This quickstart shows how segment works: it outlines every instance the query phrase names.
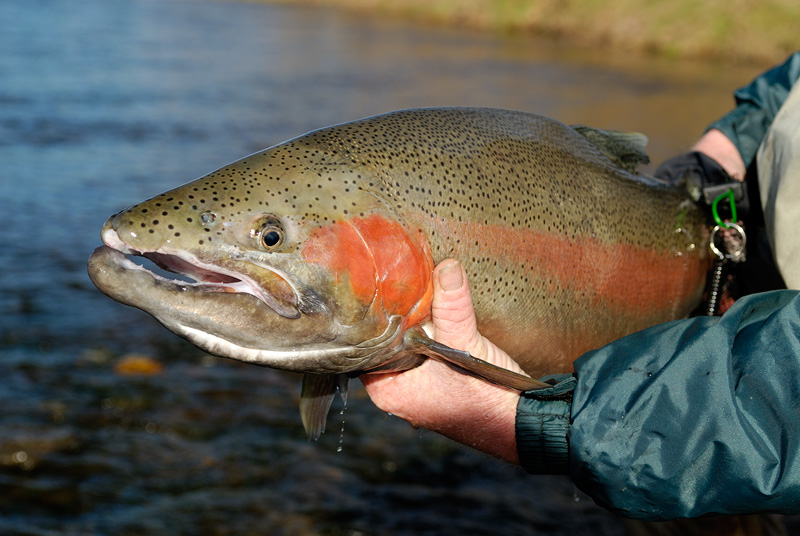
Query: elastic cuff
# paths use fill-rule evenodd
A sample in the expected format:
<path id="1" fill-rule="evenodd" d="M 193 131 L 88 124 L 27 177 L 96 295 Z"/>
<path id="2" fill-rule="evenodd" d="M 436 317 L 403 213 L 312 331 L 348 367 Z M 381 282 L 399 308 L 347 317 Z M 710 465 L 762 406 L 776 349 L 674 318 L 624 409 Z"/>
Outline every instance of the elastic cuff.
<path id="1" fill-rule="evenodd" d="M 569 464 L 569 455 L 568 434 L 570 427 L 570 415 L 573 391 L 577 382 L 576 377 L 569 375 L 560 375 L 558 383 L 551 388 L 525 392 L 521 394 L 517 409 L 516 420 L 516 436 L 517 450 L 521 466 L 528 472 L 534 474 L 568 474 Z"/>

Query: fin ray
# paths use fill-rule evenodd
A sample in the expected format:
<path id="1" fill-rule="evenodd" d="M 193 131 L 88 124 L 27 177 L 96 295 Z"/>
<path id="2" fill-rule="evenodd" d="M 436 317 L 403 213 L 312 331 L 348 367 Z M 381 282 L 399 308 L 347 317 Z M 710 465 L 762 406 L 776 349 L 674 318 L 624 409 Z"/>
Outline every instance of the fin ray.
<path id="1" fill-rule="evenodd" d="M 300 405 L 301 419 L 309 440 L 318 440 L 320 436 L 325 430 L 327 416 L 338 387 L 346 401 L 346 388 L 348 379 L 345 375 L 331 374 L 305 374 L 303 378 Z M 344 385 L 344 390 L 340 389 Z"/>
<path id="2" fill-rule="evenodd" d="M 404 343 L 409 350 L 418 351 L 423 348 L 426 355 L 443 362 L 462 372 L 498 385 L 522 391 L 527 391 L 552 387 L 550 385 L 530 377 L 500 367 L 475 357 L 467 352 L 454 349 L 431 339 L 422 333 L 413 330 L 406 333 L 404 337 Z"/>

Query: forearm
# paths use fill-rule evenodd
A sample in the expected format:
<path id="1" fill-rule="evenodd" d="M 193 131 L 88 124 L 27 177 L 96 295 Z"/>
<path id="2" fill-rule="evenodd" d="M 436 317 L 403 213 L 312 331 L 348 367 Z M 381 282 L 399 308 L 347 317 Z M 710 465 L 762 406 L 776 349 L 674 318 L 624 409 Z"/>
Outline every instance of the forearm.
<path id="1" fill-rule="evenodd" d="M 722 131 L 715 129 L 711 129 L 704 134 L 692 148 L 692 150 L 702 152 L 717 162 L 728 174 L 732 178 L 740 182 L 744 180 L 746 169 L 745 164 L 737 148 L 733 143 Z"/>
<path id="2" fill-rule="evenodd" d="M 737 107 L 709 126 L 708 131 L 717 130 L 730 140 L 737 149 L 745 167 L 749 168 L 754 159 L 760 143 L 789 92 L 800 76 L 800 53 L 794 53 L 782 64 L 759 75 L 748 85 L 738 89 L 734 94 Z"/>
<path id="3" fill-rule="evenodd" d="M 688 175 L 701 189 L 707 180 L 716 185 L 728 178 L 717 176 L 722 173 L 737 181 L 743 181 L 746 172 L 755 158 L 756 152 L 772 122 L 800 75 L 800 53 L 794 53 L 783 64 L 758 76 L 748 85 L 735 91 L 736 107 L 721 118 L 709 125 L 705 133 L 689 152 L 674 157 L 662 163 L 655 172 L 656 176 L 675 184 L 683 184 Z M 689 184 L 688 189 L 692 192 L 693 185 Z M 703 159 L 698 153 L 712 160 Z"/>

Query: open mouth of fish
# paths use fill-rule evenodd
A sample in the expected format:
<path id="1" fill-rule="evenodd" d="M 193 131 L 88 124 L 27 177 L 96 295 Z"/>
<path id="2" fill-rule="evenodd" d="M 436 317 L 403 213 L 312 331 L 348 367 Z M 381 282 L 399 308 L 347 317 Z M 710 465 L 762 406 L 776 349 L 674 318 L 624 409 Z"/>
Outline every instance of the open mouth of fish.
<path id="1" fill-rule="evenodd" d="M 275 271 L 269 272 L 268 290 L 251 278 L 237 272 L 205 263 L 182 251 L 170 251 L 163 249 L 155 251 L 141 251 L 133 249 L 120 239 L 114 230 L 107 230 L 102 234 L 106 250 L 106 261 L 122 271 L 144 271 L 161 284 L 171 286 L 178 291 L 191 291 L 209 293 L 229 293 L 248 294 L 254 296 L 280 315 L 290 319 L 299 317 L 297 294 L 288 279 Z M 137 257 L 147 259 L 164 271 L 181 277 L 178 278 L 167 277 L 133 261 Z"/>
<path id="2" fill-rule="evenodd" d="M 243 270 L 253 270 L 254 276 L 201 262 L 183 251 L 172 251 L 162 247 L 155 251 L 137 250 L 124 243 L 112 229 L 103 232 L 104 245 L 93 251 L 88 264 L 89 277 L 99 290 L 119 302 L 148 312 L 170 330 L 210 353 L 246 362 L 299 372 L 319 374 L 343 373 L 364 370 L 382 362 L 382 350 L 399 339 L 402 332 L 402 318 L 393 315 L 382 332 L 365 340 L 357 328 L 351 339 L 340 339 L 346 331 L 326 313 L 306 309 L 288 276 L 259 266 L 260 271 L 244 265 Z"/>

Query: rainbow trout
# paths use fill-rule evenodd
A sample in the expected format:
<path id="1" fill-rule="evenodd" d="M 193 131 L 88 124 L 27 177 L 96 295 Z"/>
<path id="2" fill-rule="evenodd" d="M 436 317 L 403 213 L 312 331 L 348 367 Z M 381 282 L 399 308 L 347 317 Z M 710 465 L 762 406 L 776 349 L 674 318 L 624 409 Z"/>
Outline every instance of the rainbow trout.
<path id="1" fill-rule="evenodd" d="M 212 354 L 305 374 L 301 410 L 306 431 L 315 438 L 323 431 L 328 408 L 341 379 L 365 372 L 409 369 L 431 356 L 492 382 L 520 390 L 541 387 L 542 383 L 498 368 L 428 339 L 422 327 L 430 316 L 433 266 L 447 257 L 459 258 L 469 274 L 480 331 L 508 352 L 532 376 L 567 371 L 580 354 L 645 327 L 687 315 L 699 302 L 708 268 L 707 225 L 702 213 L 683 191 L 632 171 L 643 158 L 644 137 L 568 126 L 551 119 L 526 113 L 492 109 L 436 108 L 394 112 L 319 130 L 256 153 L 199 179 L 131 207 L 111 217 L 101 230 L 104 244 L 89 259 L 89 274 L 96 287 L 112 298 L 150 313 L 170 330 Z M 144 256 L 160 267 L 190 280 L 164 278 L 131 261 L 127 256 Z"/>

